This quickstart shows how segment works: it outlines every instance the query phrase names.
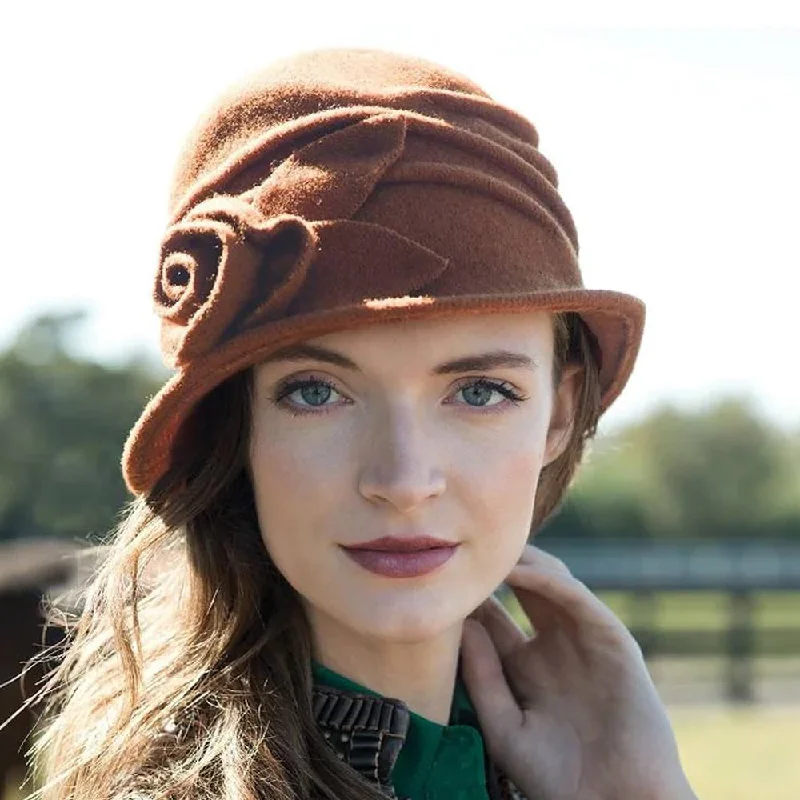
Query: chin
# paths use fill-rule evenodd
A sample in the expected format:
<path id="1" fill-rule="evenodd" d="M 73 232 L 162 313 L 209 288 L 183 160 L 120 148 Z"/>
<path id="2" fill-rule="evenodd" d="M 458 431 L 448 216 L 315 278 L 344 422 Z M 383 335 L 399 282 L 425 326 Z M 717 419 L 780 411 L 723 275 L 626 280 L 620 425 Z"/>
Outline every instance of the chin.
<path id="1" fill-rule="evenodd" d="M 358 629 L 365 635 L 385 641 L 411 643 L 435 638 L 463 622 L 467 613 L 460 614 L 453 610 L 444 607 L 441 603 L 415 604 L 406 608 L 396 602 L 390 607 L 381 607 L 376 604 L 371 610 L 368 618 L 353 619 L 353 627 Z"/>
<path id="2" fill-rule="evenodd" d="M 373 626 L 363 631 L 368 636 L 372 639 L 385 642 L 410 644 L 428 641 L 440 635 L 447 626 L 438 626 L 424 623 L 414 624 L 406 621 L 398 620 Z"/>

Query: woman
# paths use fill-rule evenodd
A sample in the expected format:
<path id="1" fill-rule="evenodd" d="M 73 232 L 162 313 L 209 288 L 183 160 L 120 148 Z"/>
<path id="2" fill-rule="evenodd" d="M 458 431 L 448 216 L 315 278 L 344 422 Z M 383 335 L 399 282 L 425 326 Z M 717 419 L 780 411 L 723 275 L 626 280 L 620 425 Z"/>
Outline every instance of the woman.
<path id="1" fill-rule="evenodd" d="M 47 782 L 45 798 L 448 798 L 625 799 L 694 797 L 682 770 L 672 730 L 635 642 L 619 620 L 555 559 L 526 542 L 556 510 L 601 416 L 627 383 L 640 345 L 645 309 L 636 297 L 582 287 L 573 219 L 557 192 L 557 173 L 539 151 L 536 128 L 462 76 L 430 62 L 381 51 L 328 49 L 279 61 L 221 97 L 190 137 L 178 166 L 154 289 L 164 358 L 177 372 L 148 405 L 125 444 L 122 473 L 135 496 L 90 589 L 69 649 L 50 686 L 52 719 L 37 747 Z M 529 640 L 491 595 L 504 580 L 513 588 L 538 635 Z"/>

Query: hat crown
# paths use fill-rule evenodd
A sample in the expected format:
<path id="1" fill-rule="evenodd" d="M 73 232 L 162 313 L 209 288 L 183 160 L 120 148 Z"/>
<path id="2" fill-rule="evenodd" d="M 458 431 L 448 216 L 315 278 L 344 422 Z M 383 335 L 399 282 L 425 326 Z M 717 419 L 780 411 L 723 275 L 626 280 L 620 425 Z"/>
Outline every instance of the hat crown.
<path id="1" fill-rule="evenodd" d="M 497 140 L 526 159 L 534 157 L 553 185 L 557 186 L 557 172 L 538 151 L 539 136 L 536 127 L 520 114 L 495 102 L 481 87 L 464 76 L 425 59 L 370 49 L 329 48 L 305 52 L 278 61 L 232 86 L 213 103 L 188 136 L 176 166 L 170 198 L 170 210 L 176 212 L 189 191 L 244 151 L 259 137 L 303 119 L 349 107 L 407 111 L 442 120 Z"/>

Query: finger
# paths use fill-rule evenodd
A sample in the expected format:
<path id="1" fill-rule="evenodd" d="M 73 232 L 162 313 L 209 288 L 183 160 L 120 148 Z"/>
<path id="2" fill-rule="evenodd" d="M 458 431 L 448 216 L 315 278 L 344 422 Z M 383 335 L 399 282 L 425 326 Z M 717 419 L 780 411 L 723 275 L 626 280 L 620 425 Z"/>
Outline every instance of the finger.
<path id="1" fill-rule="evenodd" d="M 516 730 L 522 725 L 523 715 L 505 677 L 500 659 L 487 630 L 476 620 L 468 618 L 464 623 L 461 650 L 462 655 L 461 671 L 470 699 L 476 710 L 482 727 L 490 740 L 498 741 L 505 733 Z"/>
<path id="2" fill-rule="evenodd" d="M 516 566 L 525 565 L 537 566 L 541 569 L 554 571 L 560 574 L 571 576 L 571 572 L 565 562 L 553 555 L 530 543 L 526 543 Z M 529 597 L 525 603 L 523 610 L 536 632 L 540 632 L 557 623 L 558 619 L 554 614 L 551 601 L 544 599 L 540 601 L 536 598 Z M 520 602 L 519 592 L 515 591 L 515 595 Z M 511 586 L 513 578 L 510 582 L 507 578 L 506 583 Z M 523 606 L 522 601 L 519 606 Z"/>
<path id="3" fill-rule="evenodd" d="M 495 596 L 491 596 L 474 611 L 472 617 L 482 624 L 489 635 L 501 661 L 529 639 L 517 624 L 500 601 Z"/>
<path id="4" fill-rule="evenodd" d="M 545 551 L 528 542 L 523 550 L 518 563 L 538 565 L 571 575 L 571 571 L 565 562 L 552 554 Z"/>
<path id="5" fill-rule="evenodd" d="M 577 626 L 596 627 L 616 626 L 619 622 L 611 610 L 581 582 L 569 574 L 539 566 L 527 564 L 514 567 L 507 577 L 506 582 L 512 589 L 522 608 L 536 630 L 540 632 L 560 623 L 558 618 L 565 616 Z"/>

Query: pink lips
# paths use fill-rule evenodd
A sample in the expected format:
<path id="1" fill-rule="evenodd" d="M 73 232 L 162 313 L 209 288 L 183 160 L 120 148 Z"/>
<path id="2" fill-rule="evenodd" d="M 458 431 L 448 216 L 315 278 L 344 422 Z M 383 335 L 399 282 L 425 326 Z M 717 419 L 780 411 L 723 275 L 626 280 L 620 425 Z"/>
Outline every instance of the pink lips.
<path id="1" fill-rule="evenodd" d="M 411 538 L 383 537 L 353 546 L 343 546 L 344 552 L 354 561 L 371 572 L 388 577 L 413 577 L 429 573 L 446 563 L 453 555 L 460 544 L 425 536 Z"/>

